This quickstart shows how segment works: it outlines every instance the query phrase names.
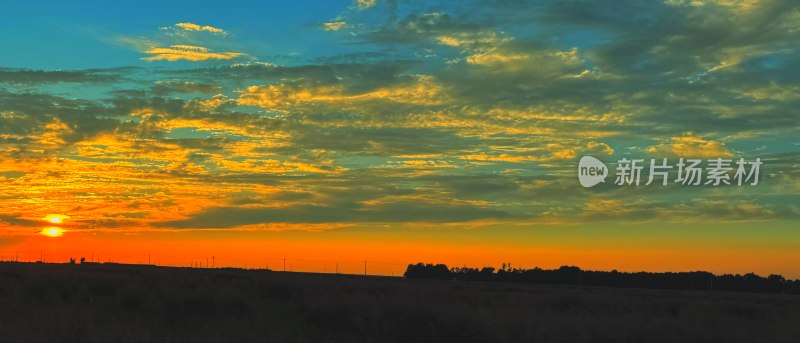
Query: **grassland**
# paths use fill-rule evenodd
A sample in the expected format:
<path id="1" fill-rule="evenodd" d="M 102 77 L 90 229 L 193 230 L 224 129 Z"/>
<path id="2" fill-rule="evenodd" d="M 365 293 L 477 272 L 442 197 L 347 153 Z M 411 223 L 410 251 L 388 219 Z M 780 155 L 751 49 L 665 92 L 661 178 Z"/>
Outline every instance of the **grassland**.
<path id="1" fill-rule="evenodd" d="M 0 263 L 0 341 L 7 342 L 634 342 L 800 342 L 800 296 L 691 291 L 677 291 L 427 280 L 341 275 L 291 273 L 251 270 L 171 268 L 150 266 Z"/>

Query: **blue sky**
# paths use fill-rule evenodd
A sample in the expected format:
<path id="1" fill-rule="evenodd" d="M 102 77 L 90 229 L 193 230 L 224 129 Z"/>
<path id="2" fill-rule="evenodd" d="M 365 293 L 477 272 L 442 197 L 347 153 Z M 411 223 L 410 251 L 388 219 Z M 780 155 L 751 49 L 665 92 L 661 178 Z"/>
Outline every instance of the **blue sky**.
<path id="1" fill-rule="evenodd" d="M 140 54 L 130 48 L 110 43 L 116 36 L 149 36 L 158 32 L 158 28 L 181 22 L 201 22 L 213 26 L 227 28 L 240 42 L 253 42 L 252 53 L 257 58 L 292 53 L 300 53 L 311 56 L 319 54 L 318 50 L 339 50 L 318 28 L 320 23 L 335 17 L 351 4 L 346 1 L 325 1 L 321 2 L 299 1 L 275 2 L 253 1 L 228 1 L 223 5 L 215 1 L 198 1 L 189 5 L 159 1 L 144 1 L 116 3 L 112 6 L 106 1 L 89 1 L 76 5 L 67 6 L 57 1 L 38 1 L 33 2 L 18 2 L 7 7 L 0 15 L 0 27 L 5 33 L 0 38 L 0 44 L 8 48 L 0 52 L 0 64 L 7 67 L 45 69 L 74 69 L 105 68 L 147 64 L 139 60 Z"/>

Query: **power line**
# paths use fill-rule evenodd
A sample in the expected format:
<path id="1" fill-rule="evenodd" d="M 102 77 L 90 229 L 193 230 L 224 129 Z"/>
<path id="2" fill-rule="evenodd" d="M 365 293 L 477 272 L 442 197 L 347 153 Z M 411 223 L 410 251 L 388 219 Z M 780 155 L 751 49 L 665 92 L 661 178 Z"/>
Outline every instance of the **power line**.
<path id="1" fill-rule="evenodd" d="M 283 272 L 308 272 L 369 275 L 373 273 L 377 275 L 397 275 L 401 267 L 408 264 L 383 261 L 377 261 L 366 259 L 355 260 L 325 259 L 305 259 L 301 258 L 273 257 L 262 258 L 263 263 L 254 268 L 268 268 L 276 261 L 281 264 Z M 149 265 L 168 266 L 188 266 L 192 268 L 216 268 L 216 255 L 206 256 L 176 256 L 154 255 L 148 251 L 146 263 Z M 231 267 L 253 268 L 253 257 L 230 258 L 226 257 L 226 261 L 231 261 Z M 113 263 L 109 255 L 106 262 L 102 262 L 102 254 L 95 252 L 91 252 L 89 261 L 96 263 Z M 25 256 L 20 256 L 19 250 L 3 257 L 3 261 L 19 261 Z M 118 261 L 113 261 L 119 263 L 140 263 L 145 262 L 134 258 L 130 261 L 126 258 L 118 256 Z M 47 262 L 46 255 L 42 249 L 38 261 L 43 263 Z M 207 259 L 205 264 L 201 263 L 203 258 Z M 29 262 L 37 260 L 29 257 Z"/>

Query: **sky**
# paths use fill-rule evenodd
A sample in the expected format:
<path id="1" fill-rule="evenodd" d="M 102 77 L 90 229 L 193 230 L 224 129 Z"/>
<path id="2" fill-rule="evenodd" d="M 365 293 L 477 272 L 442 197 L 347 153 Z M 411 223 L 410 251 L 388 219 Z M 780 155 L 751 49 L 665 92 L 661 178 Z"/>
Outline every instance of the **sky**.
<path id="1" fill-rule="evenodd" d="M 351 0 L 345 1 L 197 1 L 189 5 L 147 1 L 125 4 L 44 1 L 10 4 L 0 14 L 0 219 L 0 259 L 59 262 L 82 257 L 89 260 L 183 266 L 223 266 L 281 269 L 297 271 L 362 273 L 366 262 L 369 274 L 399 275 L 409 263 L 428 262 L 479 267 L 509 263 L 518 268 L 574 266 L 590 269 L 779 274 L 800 279 L 800 20 L 800 4 L 792 0 L 526 1 L 506 0 L 474 1 Z M 725 183 L 682 184 L 678 163 L 696 159 L 708 177 L 713 160 L 728 160 Z M 579 160 L 589 155 L 606 164 L 608 178 L 591 188 L 579 184 Z M 642 159 L 642 184 L 614 182 L 627 161 Z M 671 165 L 664 183 L 645 184 L 654 161 Z M 759 160 L 759 174 L 737 184 L 737 160 L 751 171 Z"/>

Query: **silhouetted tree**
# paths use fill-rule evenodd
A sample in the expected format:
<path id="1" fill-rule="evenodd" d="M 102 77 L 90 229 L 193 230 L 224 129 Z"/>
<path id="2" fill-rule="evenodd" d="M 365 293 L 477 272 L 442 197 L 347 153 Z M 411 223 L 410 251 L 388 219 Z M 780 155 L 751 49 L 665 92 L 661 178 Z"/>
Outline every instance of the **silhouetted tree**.
<path id="1" fill-rule="evenodd" d="M 752 273 L 741 275 L 724 274 L 718 276 L 705 271 L 656 273 L 640 272 L 631 273 L 616 271 L 586 271 L 574 266 L 563 266 L 554 270 L 544 270 L 539 268 L 527 269 L 513 269 L 509 263 L 503 263 L 498 271 L 491 267 L 484 267 L 480 269 L 467 267 L 455 267 L 449 270 L 445 264 L 428 264 L 418 263 L 409 265 L 404 275 L 408 278 L 417 279 L 433 279 L 446 280 L 512 282 L 542 284 L 575 284 L 591 286 L 634 288 L 704 290 L 709 291 L 734 291 L 743 292 L 800 294 L 800 280 L 787 280 L 782 276 L 773 274 L 765 278 Z"/>
<path id="2" fill-rule="evenodd" d="M 405 273 L 404 272 L 404 276 L 408 278 L 425 279 L 432 279 L 447 280 L 451 279 L 451 275 L 450 271 L 446 265 L 442 264 L 432 265 L 434 264 L 428 264 L 418 263 L 417 265 L 409 264 Z"/>

